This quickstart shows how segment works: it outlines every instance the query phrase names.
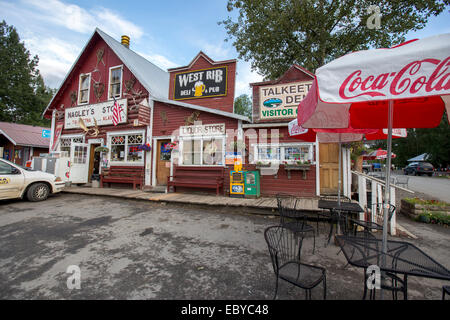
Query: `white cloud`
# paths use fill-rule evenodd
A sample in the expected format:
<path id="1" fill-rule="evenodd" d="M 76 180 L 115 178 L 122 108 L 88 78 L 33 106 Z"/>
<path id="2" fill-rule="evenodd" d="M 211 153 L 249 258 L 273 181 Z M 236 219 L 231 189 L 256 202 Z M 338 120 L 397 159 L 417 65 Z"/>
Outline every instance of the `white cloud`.
<path id="1" fill-rule="evenodd" d="M 195 45 L 196 45 L 200 48 L 199 51 L 201 50 L 211 58 L 214 60 L 225 60 L 232 59 L 229 57 L 231 57 L 233 53 L 230 47 L 226 47 L 225 42 L 211 43 L 201 39 L 195 41 Z"/>
<path id="2" fill-rule="evenodd" d="M 177 67 L 180 65 L 176 63 L 161 55 L 153 53 L 149 54 L 144 54 L 140 52 L 135 52 L 137 53 L 149 61 L 153 63 L 165 71 L 170 68 Z"/>
<path id="3" fill-rule="evenodd" d="M 251 88 L 249 84 L 251 83 L 263 81 L 263 77 L 255 72 L 251 70 L 250 63 L 245 61 L 238 61 L 237 70 L 235 90 L 235 98 L 242 94 L 246 94 L 252 97 L 252 92 Z"/>
<path id="4" fill-rule="evenodd" d="M 135 39 L 141 38 L 144 33 L 142 29 L 130 21 L 128 21 L 117 13 L 102 7 L 89 10 L 89 11 L 74 4 L 70 4 L 57 0 L 49 0 L 45 1 L 39 0 L 22 0 L 25 4 L 35 9 L 33 18 L 38 19 L 57 26 L 62 26 L 70 30 L 81 33 L 92 33 L 96 26 L 115 37 L 125 34 L 129 35 Z"/>
<path id="5" fill-rule="evenodd" d="M 39 58 L 39 63 L 38 67 L 47 85 L 51 87 L 59 87 L 60 83 L 63 79 L 76 59 L 81 49 L 77 45 L 59 39 L 54 37 L 42 39 L 36 37 L 24 38 L 25 45 L 32 55 L 38 54 Z"/>

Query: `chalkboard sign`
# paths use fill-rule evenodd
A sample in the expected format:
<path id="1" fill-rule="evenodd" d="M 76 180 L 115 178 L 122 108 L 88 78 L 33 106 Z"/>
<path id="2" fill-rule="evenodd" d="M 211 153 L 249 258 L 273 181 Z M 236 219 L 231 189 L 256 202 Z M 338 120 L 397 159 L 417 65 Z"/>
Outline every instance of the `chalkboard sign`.
<path id="1" fill-rule="evenodd" d="M 175 74 L 174 93 L 174 100 L 178 100 L 202 98 L 222 96 L 226 96 L 227 92 L 227 66 L 223 67 L 213 68 L 184 72 Z"/>

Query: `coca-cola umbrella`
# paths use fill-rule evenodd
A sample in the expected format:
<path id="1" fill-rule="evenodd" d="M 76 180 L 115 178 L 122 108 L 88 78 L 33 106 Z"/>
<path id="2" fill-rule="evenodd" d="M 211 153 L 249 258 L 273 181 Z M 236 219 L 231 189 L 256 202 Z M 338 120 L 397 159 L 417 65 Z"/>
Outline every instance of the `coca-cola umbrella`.
<path id="1" fill-rule="evenodd" d="M 366 160 L 377 160 L 386 159 L 387 157 L 387 150 L 384 150 L 380 148 L 378 149 L 373 151 L 368 154 L 363 156 L 363 159 Z M 391 158 L 396 158 L 396 154 L 395 153 L 391 153 Z"/>
<path id="2" fill-rule="evenodd" d="M 312 142 L 317 141 L 323 143 L 339 143 L 338 170 L 338 199 L 337 197 L 338 208 L 341 204 L 341 187 L 342 183 L 341 178 L 341 165 L 342 151 L 341 144 L 348 142 L 361 141 L 365 134 L 377 134 L 379 130 L 375 129 L 356 129 L 352 128 L 338 129 L 306 129 L 298 125 L 298 120 L 294 118 L 288 125 L 288 130 L 290 136 L 300 140 Z M 340 232 L 339 225 L 337 230 L 338 234 Z"/>
<path id="3" fill-rule="evenodd" d="M 302 112 L 298 111 L 298 123 L 305 128 L 388 128 L 387 154 L 387 167 L 391 167 L 392 128 L 432 128 L 438 126 L 446 108 L 448 120 L 450 124 L 450 34 L 443 34 L 419 40 L 413 40 L 391 48 L 359 51 L 345 55 L 317 69 L 314 82 L 308 94 L 300 104 Z M 390 182 L 390 170 L 387 170 L 386 176 L 382 250 L 386 253 L 387 223 Z"/>

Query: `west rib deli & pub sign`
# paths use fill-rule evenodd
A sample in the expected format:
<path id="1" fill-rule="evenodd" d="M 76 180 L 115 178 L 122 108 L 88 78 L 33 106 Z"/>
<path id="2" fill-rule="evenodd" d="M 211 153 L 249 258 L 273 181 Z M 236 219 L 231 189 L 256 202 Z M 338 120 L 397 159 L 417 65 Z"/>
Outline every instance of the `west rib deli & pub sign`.
<path id="1" fill-rule="evenodd" d="M 174 100 L 190 99 L 222 96 L 226 96 L 227 92 L 227 66 L 222 67 L 211 68 L 178 73 L 175 74 L 174 95 Z"/>

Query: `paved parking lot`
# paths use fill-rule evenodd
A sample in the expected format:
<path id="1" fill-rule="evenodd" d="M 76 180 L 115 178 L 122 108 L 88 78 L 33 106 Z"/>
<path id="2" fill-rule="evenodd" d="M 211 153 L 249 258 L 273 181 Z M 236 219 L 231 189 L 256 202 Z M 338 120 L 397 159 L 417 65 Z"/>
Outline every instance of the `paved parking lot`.
<path id="1" fill-rule="evenodd" d="M 18 200 L 0 202 L 0 299 L 272 299 L 274 287 L 274 276 L 263 233 L 266 227 L 277 223 L 278 219 L 274 217 L 241 214 L 230 209 L 215 210 L 189 206 L 165 205 L 143 201 L 62 193 L 51 197 L 44 202 L 34 203 Z M 312 240 L 308 239 L 305 245 L 305 261 L 325 267 L 327 271 L 327 299 L 361 299 L 363 290 L 363 275 L 361 270 L 348 266 L 344 257 L 334 245 L 325 246 L 325 229 L 321 229 L 321 234 L 316 240 L 316 253 L 312 256 Z M 420 239 L 411 241 L 449 268 L 450 264 L 449 229 L 434 226 L 411 224 L 407 221 L 401 221 L 403 225 L 418 235 Z M 440 299 L 442 281 L 410 277 L 409 282 L 409 299 Z M 279 294 L 280 299 L 304 299 L 304 292 L 285 283 L 280 283 Z M 70 265 L 79 266 L 81 273 L 81 289 L 67 289 L 67 279 L 72 275 L 66 272 Z M 313 290 L 312 299 L 321 299 L 322 286 Z"/>

